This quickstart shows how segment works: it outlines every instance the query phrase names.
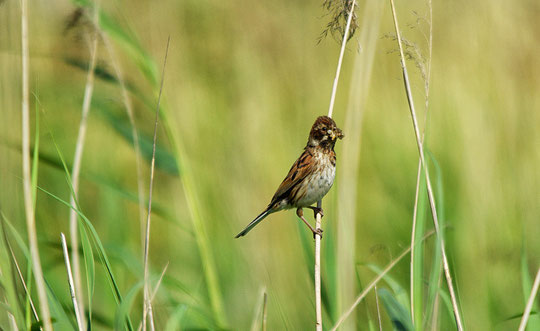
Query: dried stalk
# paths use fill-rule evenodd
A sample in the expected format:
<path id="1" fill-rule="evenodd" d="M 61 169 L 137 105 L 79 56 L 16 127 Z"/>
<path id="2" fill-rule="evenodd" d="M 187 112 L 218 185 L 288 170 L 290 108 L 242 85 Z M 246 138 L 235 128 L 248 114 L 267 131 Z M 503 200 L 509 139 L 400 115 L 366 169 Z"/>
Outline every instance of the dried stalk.
<path id="1" fill-rule="evenodd" d="M 348 37 L 352 19 L 354 11 L 356 4 L 356 0 L 353 0 L 349 14 L 347 22 L 346 29 L 344 34 L 340 52 L 340 54 L 336 71 L 336 75 L 333 83 L 333 87 L 331 97 L 328 114 L 328 117 L 332 117 L 335 100 L 340 73 L 346 44 L 348 40 Z"/>
<path id="2" fill-rule="evenodd" d="M 315 292 L 316 316 L 316 331 L 322 331 L 322 312 L 321 289 L 321 276 L 320 269 L 321 265 L 320 254 L 321 236 L 317 234 L 315 236 L 315 257 L 314 270 Z M 333 84 L 330 103 L 328 113 L 328 117 L 332 117 L 335 100 L 340 73 L 344 55 L 345 47 L 347 42 L 355 6 L 356 6 L 356 0 L 353 0 L 347 21 L 346 29 L 344 34 L 336 71 L 336 75 Z M 317 212 L 316 219 L 316 230 L 321 229 L 322 215 Z M 322 201 L 317 201 L 317 207 L 322 209 Z"/>
<path id="3" fill-rule="evenodd" d="M 529 298 L 519 326 L 519 331 L 524 331 L 528 321 L 534 302 L 534 300 L 538 291 L 540 284 L 540 268 L 539 268 L 538 272 L 537 272 Z"/>
<path id="4" fill-rule="evenodd" d="M 320 262 L 320 251 L 321 237 L 319 234 L 315 234 L 315 263 L 314 268 L 315 290 L 316 318 L 316 331 L 322 331 L 322 314 L 321 291 L 321 285 Z M 320 213 L 317 213 L 316 218 L 316 230 L 321 229 L 321 225 L 322 217 Z M 318 200 L 317 205 L 318 208 L 322 208 L 322 202 Z"/>
<path id="5" fill-rule="evenodd" d="M 453 286 L 447 256 L 445 250 L 445 246 L 443 238 L 440 236 L 440 232 L 434 196 L 428 170 L 425 162 L 423 146 L 420 136 L 414 104 L 408 76 L 403 48 L 395 10 L 394 1 L 390 0 L 396 33 L 400 54 L 400 60 L 403 73 L 404 83 L 416 138 L 418 148 L 423 169 L 425 174 L 427 186 L 428 196 L 434 223 L 434 226 L 441 244 L 441 253 L 443 260 L 443 267 L 449 292 L 451 297 L 452 305 L 457 327 L 459 331 L 463 331 L 463 327 L 456 296 Z"/>
<path id="6" fill-rule="evenodd" d="M 410 291 L 411 315 L 413 326 L 415 322 L 414 305 L 414 298 L 413 294 L 414 286 L 414 258 L 415 246 L 414 239 L 416 235 L 416 227 L 418 207 L 419 196 L 420 180 L 422 168 L 422 163 L 420 158 L 418 164 L 415 200 L 413 214 L 413 220 L 411 238 L 411 250 L 410 273 Z M 425 140 L 425 133 L 427 125 L 427 118 L 429 102 L 429 92 L 431 72 L 432 46 L 433 29 L 432 24 L 433 23 L 432 16 L 432 4 L 431 0 L 428 0 L 429 16 L 428 26 L 429 24 L 428 55 L 427 72 L 425 84 L 425 104 L 424 125 L 424 129 L 422 135 L 422 145 Z"/>
<path id="7" fill-rule="evenodd" d="M 61 240 L 63 251 L 66 268 L 68 277 L 68 283 L 71 297 L 74 308 L 75 315 L 79 331 L 84 330 L 84 325 L 82 321 L 75 290 L 74 285 L 72 272 L 70 262 L 66 241 L 65 237 L 63 233 L 61 233 Z"/>
<path id="8" fill-rule="evenodd" d="M 146 331 L 146 324 L 147 314 L 151 309 L 151 304 L 149 282 L 149 268 L 148 264 L 149 246 L 150 235 L 151 215 L 152 199 L 155 164 L 155 158 L 159 112 L 164 80 L 165 69 L 170 41 L 170 36 L 168 37 L 162 72 L 161 82 L 160 87 L 155 117 L 153 141 L 153 147 L 151 165 L 150 174 L 149 195 L 148 210 L 146 226 L 144 252 L 144 300 L 142 330 Z M 153 330 L 153 322 L 151 319 L 151 325 Z"/>
<path id="9" fill-rule="evenodd" d="M 49 306 L 48 305 L 45 283 L 40 261 L 35 222 L 35 218 L 31 187 L 30 172 L 30 130 L 29 107 L 29 54 L 28 31 L 28 0 L 21 0 L 21 41 L 22 79 L 22 162 L 24 202 L 27 227 L 33 271 L 35 277 L 43 324 L 44 331 L 52 331 L 52 326 Z"/>
<path id="10" fill-rule="evenodd" d="M 70 204 L 74 207 L 70 209 L 70 216 L 69 220 L 70 228 L 70 240 L 72 253 L 74 278 L 75 289 L 78 294 L 77 301 L 79 309 L 78 313 L 81 318 L 82 326 L 86 325 L 85 320 L 83 294 L 79 250 L 78 228 L 76 208 L 76 200 L 79 189 L 80 170 L 81 166 L 87 127 L 87 121 L 91 103 L 93 92 L 98 43 L 98 34 L 97 29 L 94 29 L 90 51 L 91 55 L 90 60 L 85 89 L 82 110 L 82 114 L 78 134 L 72 170 L 72 192 L 70 196 Z M 94 26 L 98 27 L 99 11 L 98 6 L 94 10 Z"/>

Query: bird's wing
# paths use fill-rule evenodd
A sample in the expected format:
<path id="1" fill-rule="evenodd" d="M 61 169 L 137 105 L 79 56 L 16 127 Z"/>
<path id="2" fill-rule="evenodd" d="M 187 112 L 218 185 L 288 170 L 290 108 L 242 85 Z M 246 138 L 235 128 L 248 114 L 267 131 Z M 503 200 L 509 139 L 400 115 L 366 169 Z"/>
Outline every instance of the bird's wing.
<path id="1" fill-rule="evenodd" d="M 298 187 L 302 182 L 309 174 L 313 172 L 313 168 L 315 165 L 313 161 L 313 155 L 307 148 L 293 165 L 289 171 L 289 172 L 275 193 L 269 206 L 269 208 L 273 208 L 274 204 L 286 198 L 290 199 L 297 193 L 291 194 L 295 188 L 298 189 Z"/>

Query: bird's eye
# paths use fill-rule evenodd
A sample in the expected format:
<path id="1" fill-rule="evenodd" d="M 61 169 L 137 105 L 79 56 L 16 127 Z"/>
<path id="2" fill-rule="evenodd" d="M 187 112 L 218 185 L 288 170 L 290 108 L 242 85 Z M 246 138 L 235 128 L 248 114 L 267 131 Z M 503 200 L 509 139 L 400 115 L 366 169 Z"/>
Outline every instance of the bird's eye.
<path id="1" fill-rule="evenodd" d="M 323 131 L 327 131 L 327 128 L 325 127 L 322 128 Z"/>

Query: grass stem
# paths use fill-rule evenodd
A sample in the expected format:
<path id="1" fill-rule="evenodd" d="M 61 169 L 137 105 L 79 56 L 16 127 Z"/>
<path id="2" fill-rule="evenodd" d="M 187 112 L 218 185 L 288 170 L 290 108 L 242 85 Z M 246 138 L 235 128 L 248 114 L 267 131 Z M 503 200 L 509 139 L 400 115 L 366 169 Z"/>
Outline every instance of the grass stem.
<path id="1" fill-rule="evenodd" d="M 537 293 L 540 286 L 540 267 L 536 275 L 535 279 L 529 298 L 524 312 L 519 326 L 519 331 L 524 331 L 528 321 L 534 302 Z"/>
<path id="2" fill-rule="evenodd" d="M 151 216 L 153 185 L 155 168 L 155 159 L 158 123 L 160 105 L 163 87 L 165 71 L 170 41 L 170 37 L 169 35 L 167 42 L 166 50 L 163 64 L 161 80 L 156 111 L 154 124 L 153 145 L 150 173 L 149 194 L 148 211 L 146 225 L 144 251 L 144 300 L 142 330 L 146 331 L 146 320 L 147 314 L 151 309 L 151 304 L 149 282 L 149 267 L 148 262 L 149 248 Z M 151 326 L 153 326 L 153 321 L 151 321 Z"/>
<path id="3" fill-rule="evenodd" d="M 441 244 L 441 253 L 443 261 L 443 267 L 447 284 L 449 291 L 457 327 L 459 331 L 463 330 L 463 327 L 456 296 L 453 286 L 447 257 L 445 249 L 444 239 L 440 236 L 439 225 L 433 192 L 428 170 L 425 162 L 423 144 L 420 136 L 415 109 L 407 71 L 398 23 L 394 4 L 394 0 L 390 0 L 392 10 L 393 18 L 400 54 L 400 60 L 403 73 L 404 82 L 407 98 L 412 119 L 418 148 L 423 169 L 425 174 L 427 186 L 428 196 L 434 223 L 434 226 Z"/>
<path id="4" fill-rule="evenodd" d="M 73 276 L 69 257 L 65 235 L 61 232 L 61 241 L 63 252 L 66 267 L 68 278 L 68 283 L 71 297 L 74 309 L 76 319 L 78 327 L 78 330 L 84 330 L 84 324 L 83 324 L 80 312 L 78 305 L 78 302 L 74 286 Z"/>
<path id="5" fill-rule="evenodd" d="M 315 258 L 314 269 L 315 291 L 316 317 L 316 331 L 322 331 L 322 314 L 321 291 L 321 274 L 320 270 L 321 266 L 320 250 L 321 242 L 321 237 L 319 234 L 315 234 Z M 321 228 L 322 217 L 320 213 L 317 213 L 316 218 L 316 225 L 315 227 L 317 230 Z M 322 208 L 322 201 L 317 201 L 317 208 Z"/>
<path id="6" fill-rule="evenodd" d="M 411 250 L 410 273 L 410 291 L 411 317 L 414 326 L 415 324 L 415 296 L 414 292 L 415 286 L 414 287 L 415 279 L 414 274 L 415 246 L 416 230 L 418 211 L 419 195 L 422 166 L 421 158 L 419 159 L 418 164 L 416 189 L 413 216 L 413 221 L 411 235 Z M 428 22 L 429 28 L 429 35 L 427 39 L 428 43 L 428 47 L 427 72 L 424 85 L 425 95 L 424 129 L 422 135 L 422 144 L 424 144 L 427 125 L 427 116 L 429 108 L 429 97 L 430 85 L 431 69 L 432 49 L 433 31 L 432 8 L 432 4 L 431 0 L 428 0 L 429 18 Z M 420 316 L 421 312 L 416 313 Z M 417 331 L 420 328 L 416 327 Z"/>
<path id="7" fill-rule="evenodd" d="M 35 277 L 44 331 L 53 331 L 46 291 L 46 286 L 40 260 L 33 202 L 30 175 L 30 130 L 29 107 L 29 55 L 28 20 L 28 0 L 21 0 L 21 39 L 22 81 L 22 161 L 23 183 L 24 202 L 28 236 L 32 262 L 32 266 Z"/>
<path id="8" fill-rule="evenodd" d="M 334 80 L 329 108 L 328 117 L 332 117 L 335 100 L 340 73 L 345 49 L 349 34 L 351 22 L 356 4 L 356 0 L 353 0 L 351 7 L 351 9 L 349 13 L 346 27 L 342 42 L 338 63 L 336 71 L 336 75 Z"/>
<path id="9" fill-rule="evenodd" d="M 72 183 L 73 191 L 70 197 L 70 203 L 75 209 L 76 205 L 76 200 L 79 189 L 79 184 L 80 172 L 87 128 L 87 121 L 91 103 L 95 78 L 95 72 L 98 44 L 98 30 L 94 29 L 92 39 L 90 52 L 91 54 L 83 100 L 82 113 L 77 139 L 72 169 Z M 77 214 L 73 208 L 70 211 L 69 221 L 70 227 L 70 239 L 73 262 L 73 269 L 75 290 L 78 294 L 77 298 L 78 302 L 79 311 L 78 313 L 81 319 L 81 325 L 85 325 L 85 321 L 83 294 L 79 250 L 79 240 Z M 94 26 L 98 27 L 99 11 L 97 5 L 94 9 Z"/>
<path id="10" fill-rule="evenodd" d="M 314 270 L 315 292 L 316 314 L 316 331 L 322 331 L 322 309 L 321 294 L 320 255 L 321 236 L 317 234 L 315 236 L 315 257 Z M 350 11 L 348 16 L 347 23 L 344 33 L 337 67 L 332 90 L 330 103 L 328 113 L 328 117 L 332 117 L 335 100 L 344 54 L 345 48 L 347 43 L 354 10 L 356 5 L 356 0 L 353 0 Z M 320 213 L 317 213 L 316 218 L 316 229 L 321 229 L 322 217 Z M 322 201 L 317 201 L 317 207 L 322 209 Z"/>

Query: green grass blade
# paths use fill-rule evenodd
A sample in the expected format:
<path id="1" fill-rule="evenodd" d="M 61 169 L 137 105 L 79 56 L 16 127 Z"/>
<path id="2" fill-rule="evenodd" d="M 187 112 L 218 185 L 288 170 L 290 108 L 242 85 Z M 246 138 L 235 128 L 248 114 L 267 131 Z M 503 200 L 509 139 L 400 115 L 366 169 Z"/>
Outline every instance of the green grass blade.
<path id="1" fill-rule="evenodd" d="M 105 103 L 99 103 L 94 106 L 101 110 L 100 112 L 104 117 L 107 123 L 122 137 L 134 147 L 134 141 L 131 126 L 128 118 L 113 115 L 113 114 L 110 110 L 106 108 Z M 156 167 L 172 175 L 178 175 L 179 171 L 173 155 L 168 151 L 159 145 L 156 145 L 155 164 Z M 139 134 L 139 144 L 141 154 L 146 161 L 150 163 L 152 159 L 153 145 L 153 140 L 150 136 Z"/>
<path id="2" fill-rule="evenodd" d="M 98 256 L 106 270 L 106 274 L 113 294 L 117 305 L 120 305 L 123 299 L 112 270 L 111 265 L 108 258 L 102 243 L 98 236 L 97 232 L 91 223 L 81 211 L 74 207 L 66 201 L 62 199 L 50 192 L 43 188 L 39 187 L 37 188 L 59 202 L 72 209 L 79 215 L 80 226 L 86 226 L 86 230 L 90 232 L 90 237 L 93 241 L 95 247 L 97 248 Z M 127 320 L 128 329 L 132 331 L 132 324 L 130 320 Z"/>
<path id="3" fill-rule="evenodd" d="M 51 317 L 53 320 L 53 326 L 59 330 L 70 329 L 74 327 L 73 321 L 70 320 L 58 298 L 56 296 L 50 287 L 50 286 L 45 278 L 47 296 L 51 311 Z M 2 213 L 2 227 L 5 235 L 7 236 L 7 230 L 9 230 L 9 238 L 13 238 L 26 259 L 27 260 L 27 264 L 31 266 L 30 259 L 30 252 L 25 242 L 15 228 Z M 37 323 L 31 323 L 32 320 L 26 317 L 25 321 L 27 329 L 31 329 Z M 28 293 L 30 293 L 30 285 L 31 283 L 28 277 L 26 281 L 29 287 Z M 25 307 L 29 307 L 28 303 Z M 31 309 L 25 308 L 29 311 Z M 7 249 L 3 251 L 7 251 Z"/>
<path id="4" fill-rule="evenodd" d="M 186 311 L 187 311 L 187 306 L 185 305 L 179 305 L 173 312 L 168 319 L 164 330 L 167 331 L 172 331 L 181 330 L 181 321 L 184 316 Z"/>
<path id="5" fill-rule="evenodd" d="M 337 246 L 335 229 L 338 227 L 330 226 L 331 221 L 335 224 L 335 217 L 329 218 L 337 213 L 333 213 L 333 215 L 326 216 L 326 219 L 323 219 L 323 226 L 325 231 L 325 235 L 322 244 L 324 262 L 322 266 L 323 268 L 323 272 L 322 276 L 324 281 L 321 283 L 322 291 L 321 295 L 323 303 L 323 308 L 328 314 L 329 320 L 327 324 L 332 326 L 339 317 L 338 306 L 338 277 Z M 334 196 L 333 206 L 332 210 L 335 210 L 335 206 L 337 206 L 337 193 Z M 335 189 L 337 192 L 337 187 Z"/>
<path id="6" fill-rule="evenodd" d="M 416 330 L 421 330 L 424 311 L 423 307 L 424 291 L 424 246 L 422 241 L 425 231 L 427 218 L 426 215 L 426 211 L 428 207 L 426 182 L 425 177 L 425 173 L 421 170 L 420 176 L 416 223 L 414 241 L 415 243 L 413 269 L 413 292 L 410 294 L 413 296 L 414 312 L 414 318 Z"/>
<path id="7" fill-rule="evenodd" d="M 226 328 L 228 323 L 225 313 L 222 296 L 210 243 L 203 220 L 200 213 L 201 208 L 197 198 L 192 180 L 192 176 L 185 163 L 181 167 L 182 181 L 187 202 L 193 224 L 196 241 L 203 266 L 203 271 L 208 291 L 210 302 L 215 319 L 219 327 Z"/>
<path id="8" fill-rule="evenodd" d="M 129 33 L 118 24 L 118 20 L 112 18 L 102 10 L 100 8 L 99 17 L 99 26 L 104 32 L 118 42 L 118 43 L 134 61 L 148 81 L 154 86 L 157 86 L 158 82 L 158 72 L 157 67 L 151 56 L 148 54 L 135 37 L 133 33 Z M 72 1 L 77 5 L 91 8 L 95 5 L 91 1 L 85 0 L 76 0 Z"/>
<path id="9" fill-rule="evenodd" d="M 386 289 L 383 288 L 378 290 L 379 296 L 385 308 L 388 315 L 394 326 L 394 330 L 405 331 L 411 331 L 414 329 L 412 325 L 412 321 L 410 317 L 410 312 Z"/>
<path id="10" fill-rule="evenodd" d="M 407 290 L 398 283 L 393 277 L 386 273 L 383 278 L 390 287 L 391 287 L 396 299 L 399 303 L 405 309 L 410 311 L 410 302 Z M 367 267 L 374 272 L 379 275 L 382 273 L 383 269 L 373 264 L 366 264 Z"/>
<path id="11" fill-rule="evenodd" d="M 9 246 L 8 237 L 5 224 L 5 219 L 3 216 L 1 220 L 2 224 L 1 228 L 4 247 L 0 251 L 0 269 L 2 272 L 2 276 L 0 279 L 0 288 L 4 294 L 4 297 L 6 301 L 5 307 L 7 312 L 8 311 L 13 315 L 18 326 L 23 327 L 25 321 L 23 312 L 21 310 L 21 306 L 18 297 L 17 292 L 18 277 L 16 277 L 14 263 L 9 253 Z M 25 327 L 28 327 L 28 322 Z"/>
<path id="12" fill-rule="evenodd" d="M 446 307 L 446 311 L 449 319 L 453 321 L 455 320 L 452 304 L 451 305 L 451 300 L 449 294 L 442 289 L 440 289 L 438 293 L 443 302 L 445 307 Z"/>
<path id="13" fill-rule="evenodd" d="M 88 311 L 88 318 L 87 316 L 88 327 L 91 328 L 92 318 L 92 307 L 93 297 L 95 285 L 95 263 L 94 256 L 91 244 L 85 226 L 79 226 L 79 232 L 81 239 L 82 250 L 85 263 L 87 286 L 87 291 L 88 303 L 87 307 Z"/>
<path id="14" fill-rule="evenodd" d="M 56 295 L 50 286 L 50 285 L 46 280 L 46 290 L 51 311 L 51 316 L 53 324 L 54 329 L 59 330 L 68 330 L 72 329 L 76 330 L 77 328 L 75 320 L 72 318 L 70 319 L 58 297 Z"/>
<path id="15" fill-rule="evenodd" d="M 445 238 L 445 221 L 444 194 L 442 172 L 438 162 L 432 153 L 428 150 L 426 150 L 430 160 L 432 161 L 435 171 L 436 186 L 437 194 L 437 206 L 439 221 L 440 233 L 435 242 L 435 247 L 433 251 L 433 256 L 431 269 L 428 283 L 427 308 L 424 320 L 424 325 L 426 325 L 432 318 L 437 293 L 440 291 L 439 282 L 442 270 L 441 264 L 442 266 L 441 242 L 440 238 Z"/>
<path id="16" fill-rule="evenodd" d="M 119 306 L 115 315 L 115 330 L 123 330 L 124 322 L 129 319 L 129 314 L 132 306 L 136 297 L 141 290 L 145 282 L 139 281 L 129 290 L 125 298 Z"/>

